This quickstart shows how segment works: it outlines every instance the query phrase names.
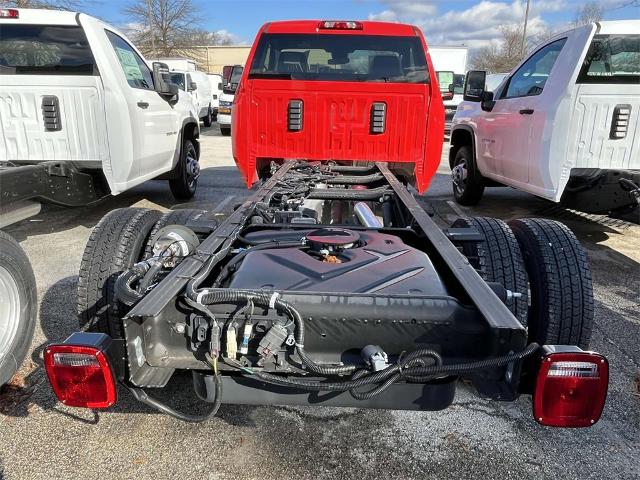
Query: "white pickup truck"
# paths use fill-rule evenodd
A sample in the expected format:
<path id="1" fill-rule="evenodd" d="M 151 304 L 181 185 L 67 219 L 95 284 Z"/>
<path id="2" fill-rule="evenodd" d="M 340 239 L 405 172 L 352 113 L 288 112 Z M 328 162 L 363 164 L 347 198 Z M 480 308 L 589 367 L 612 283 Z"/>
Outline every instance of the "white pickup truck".
<path id="1" fill-rule="evenodd" d="M 594 213 L 620 212 L 637 208 L 639 202 L 640 166 L 640 20 L 592 23 L 557 35 L 540 45 L 513 70 L 493 93 L 485 89 L 486 72 L 472 71 L 466 75 L 464 101 L 459 106 L 452 125 L 450 157 L 455 199 L 463 205 L 474 205 L 481 199 L 485 187 L 506 185 L 579 210 Z"/>
<path id="2" fill-rule="evenodd" d="M 186 199 L 195 195 L 199 170 L 199 122 L 191 101 L 170 82 L 167 66 L 156 62 L 150 68 L 141 54 L 121 32 L 109 25 L 84 14 L 60 11 L 4 8 L 0 10 L 0 160 L 0 205 L 36 200 L 65 205 L 83 205 L 106 194 L 118 194 L 147 180 L 160 178 L 168 179 L 175 198 Z"/>

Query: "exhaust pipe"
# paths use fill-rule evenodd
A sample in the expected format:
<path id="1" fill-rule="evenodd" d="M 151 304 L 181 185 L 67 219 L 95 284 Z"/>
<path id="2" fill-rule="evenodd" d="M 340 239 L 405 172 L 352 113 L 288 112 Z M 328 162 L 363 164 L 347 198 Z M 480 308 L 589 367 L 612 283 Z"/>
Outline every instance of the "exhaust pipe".
<path id="1" fill-rule="evenodd" d="M 382 222 L 376 217 L 374 213 L 368 205 L 364 202 L 359 202 L 354 205 L 354 211 L 356 215 L 359 220 L 365 227 L 372 228 L 382 228 L 383 226 Z"/>

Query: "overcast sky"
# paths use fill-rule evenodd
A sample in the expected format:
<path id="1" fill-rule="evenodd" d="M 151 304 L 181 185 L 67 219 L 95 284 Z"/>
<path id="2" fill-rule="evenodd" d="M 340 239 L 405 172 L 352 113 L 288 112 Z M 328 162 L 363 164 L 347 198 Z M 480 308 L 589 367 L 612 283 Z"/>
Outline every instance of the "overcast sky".
<path id="1" fill-rule="evenodd" d="M 419 0 L 193 0 L 201 11 L 202 27 L 228 35 L 237 43 L 251 43 L 259 27 L 267 21 L 304 18 L 325 19 L 369 19 L 406 22 L 421 26 L 429 44 L 465 45 L 475 48 L 482 46 L 499 36 L 498 27 L 505 24 L 522 23 L 527 0 L 504 1 L 496 0 L 451 0 L 443 1 Z M 531 0 L 530 29 L 533 33 L 547 27 L 557 30 L 566 29 L 575 18 L 577 10 L 583 2 L 576 0 Z M 123 25 L 128 21 L 120 12 L 128 0 L 111 0 L 92 4 L 87 10 L 114 24 Z M 600 0 L 600 4 L 604 7 L 606 20 L 640 18 L 640 7 L 621 7 L 632 0 Z"/>

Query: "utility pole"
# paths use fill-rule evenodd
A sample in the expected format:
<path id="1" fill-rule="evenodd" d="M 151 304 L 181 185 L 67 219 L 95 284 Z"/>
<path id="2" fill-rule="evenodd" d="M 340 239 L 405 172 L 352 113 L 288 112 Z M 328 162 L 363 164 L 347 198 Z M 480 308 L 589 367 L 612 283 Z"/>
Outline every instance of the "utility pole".
<path id="1" fill-rule="evenodd" d="M 528 19 L 530 7 L 530 0 L 527 0 L 526 10 L 525 15 L 523 32 L 521 48 L 521 54 L 524 58 L 524 56 L 526 52 L 526 41 L 527 29 Z"/>
<path id="2" fill-rule="evenodd" d="M 149 33 L 151 37 L 152 49 L 154 58 L 158 58 L 157 52 L 155 44 L 155 37 L 153 29 L 153 18 L 152 13 L 151 0 L 147 0 L 147 11 L 149 27 L 150 31 Z"/>

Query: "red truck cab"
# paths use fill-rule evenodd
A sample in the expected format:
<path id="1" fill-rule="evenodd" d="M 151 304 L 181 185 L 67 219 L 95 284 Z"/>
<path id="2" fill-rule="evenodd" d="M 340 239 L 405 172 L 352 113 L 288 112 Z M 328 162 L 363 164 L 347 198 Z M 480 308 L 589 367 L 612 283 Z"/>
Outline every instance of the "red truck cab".
<path id="1" fill-rule="evenodd" d="M 251 50 L 234 102 L 232 125 L 234 159 L 249 186 L 268 175 L 270 162 L 297 159 L 313 161 L 333 160 L 338 163 L 387 162 L 396 175 L 414 183 L 419 192 L 425 191 L 440 162 L 444 129 L 444 108 L 436 76 L 423 35 L 416 26 L 392 23 L 371 22 L 303 20 L 266 23 L 260 30 Z"/>

